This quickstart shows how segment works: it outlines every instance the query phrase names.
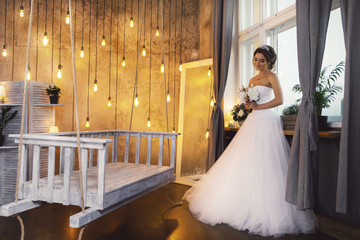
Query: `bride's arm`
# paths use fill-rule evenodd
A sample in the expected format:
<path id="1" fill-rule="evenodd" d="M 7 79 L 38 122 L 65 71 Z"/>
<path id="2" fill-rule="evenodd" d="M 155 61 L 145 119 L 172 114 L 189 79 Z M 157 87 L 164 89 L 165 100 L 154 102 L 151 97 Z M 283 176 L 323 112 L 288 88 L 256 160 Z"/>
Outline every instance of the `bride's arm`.
<path id="1" fill-rule="evenodd" d="M 275 97 L 273 100 L 264 104 L 257 105 L 255 102 L 251 102 L 249 103 L 250 107 L 256 110 L 266 109 L 273 108 L 282 104 L 283 104 L 283 96 L 281 86 L 279 82 L 279 80 L 276 74 L 272 74 L 268 77 L 270 85 L 273 89 Z"/>

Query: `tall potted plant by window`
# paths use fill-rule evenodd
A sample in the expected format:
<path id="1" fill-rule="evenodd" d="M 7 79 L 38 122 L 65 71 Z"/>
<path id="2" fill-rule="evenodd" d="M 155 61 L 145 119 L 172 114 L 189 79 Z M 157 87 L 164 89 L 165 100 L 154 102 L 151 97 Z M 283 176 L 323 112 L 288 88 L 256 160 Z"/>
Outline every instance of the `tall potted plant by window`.
<path id="1" fill-rule="evenodd" d="M 12 119 L 17 115 L 17 111 L 15 111 L 11 113 L 11 107 L 3 107 L 1 112 L 0 119 L 0 146 L 2 146 L 4 142 L 5 138 L 5 136 L 3 134 L 4 129 L 8 122 Z"/>
<path id="2" fill-rule="evenodd" d="M 50 99 L 50 103 L 53 104 L 58 104 L 59 98 L 61 93 L 61 89 L 54 85 L 55 86 L 48 85 L 50 86 L 46 89 L 47 95 L 48 95 Z"/>
<path id="3" fill-rule="evenodd" d="M 340 63 L 336 65 L 334 69 L 327 75 L 325 74 L 330 66 L 327 66 L 322 69 L 320 73 L 319 80 L 316 86 L 314 96 L 314 103 L 316 108 L 317 116 L 318 116 L 319 130 L 326 130 L 327 120 L 327 116 L 321 116 L 323 108 L 329 108 L 331 103 L 335 100 L 336 94 L 342 91 L 342 86 L 336 84 L 337 79 L 340 77 L 344 70 L 345 66 L 344 60 L 340 62 Z M 296 84 L 293 88 L 293 92 L 302 92 L 300 84 Z M 301 98 L 296 101 L 301 102 Z"/>

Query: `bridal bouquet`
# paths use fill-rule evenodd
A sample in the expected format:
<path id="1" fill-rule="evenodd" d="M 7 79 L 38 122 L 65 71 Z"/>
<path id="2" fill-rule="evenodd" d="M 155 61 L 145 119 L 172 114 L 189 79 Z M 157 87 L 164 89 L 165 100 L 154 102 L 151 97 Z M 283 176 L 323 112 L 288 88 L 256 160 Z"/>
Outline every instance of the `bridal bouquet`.
<path id="1" fill-rule="evenodd" d="M 247 88 L 249 87 L 245 88 L 243 85 L 241 89 L 240 87 L 239 95 L 240 101 L 243 103 L 248 103 L 250 101 L 255 101 L 259 100 L 260 95 L 257 89 L 253 87 L 253 85 L 250 86 L 252 87 Z"/>
<path id="2" fill-rule="evenodd" d="M 246 104 L 243 103 L 235 105 L 231 111 L 232 116 L 234 121 L 241 121 L 246 119 L 249 113 L 251 113 L 252 109 L 246 109 L 245 105 Z"/>

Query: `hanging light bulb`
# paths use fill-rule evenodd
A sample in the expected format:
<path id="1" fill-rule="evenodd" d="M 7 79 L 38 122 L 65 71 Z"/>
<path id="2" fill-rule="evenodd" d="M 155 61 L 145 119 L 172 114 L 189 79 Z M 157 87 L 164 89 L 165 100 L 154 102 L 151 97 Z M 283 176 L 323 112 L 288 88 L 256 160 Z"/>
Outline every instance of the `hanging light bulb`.
<path id="1" fill-rule="evenodd" d="M 171 132 L 175 133 L 175 127 L 173 127 L 173 131 Z"/>
<path id="2" fill-rule="evenodd" d="M 180 62 L 179 69 L 180 73 L 183 69 L 182 64 L 182 62 Z"/>
<path id="3" fill-rule="evenodd" d="M 161 73 L 164 73 L 165 68 L 164 67 L 164 63 L 162 61 L 161 68 Z"/>
<path id="4" fill-rule="evenodd" d="M 107 106 L 110 107 L 111 107 L 111 97 L 109 95 L 108 100 Z"/>
<path id="5" fill-rule="evenodd" d="M 62 76 L 61 67 L 62 67 L 59 63 L 58 67 L 58 71 L 57 76 L 59 80 L 60 78 L 61 80 Z"/>
<path id="6" fill-rule="evenodd" d="M 157 26 L 155 34 L 155 36 L 159 36 L 160 34 L 159 27 Z"/>
<path id="7" fill-rule="evenodd" d="M 122 64 L 123 67 L 127 66 L 126 65 L 125 57 L 123 57 Z"/>
<path id="8" fill-rule="evenodd" d="M 209 129 L 207 129 L 206 135 L 206 139 L 210 138 L 209 137 Z"/>
<path id="9" fill-rule="evenodd" d="M 47 36 L 47 32 L 44 33 L 43 44 L 45 46 L 47 46 L 48 42 Z"/>
<path id="10" fill-rule="evenodd" d="M 106 45 L 105 36 L 104 34 L 102 37 L 102 40 L 101 45 L 104 46 Z"/>
<path id="11" fill-rule="evenodd" d="M 142 56 L 146 56 L 146 52 L 145 45 L 143 45 L 142 54 Z"/>
<path id="12" fill-rule="evenodd" d="M 4 43 L 3 48 L 2 54 L 5 58 L 7 55 L 7 51 L 6 46 Z"/>
<path id="13" fill-rule="evenodd" d="M 20 17 L 24 17 L 24 8 L 21 4 L 20 9 Z"/>
<path id="14" fill-rule="evenodd" d="M 171 101 L 170 92 L 168 90 L 167 95 L 167 102 L 170 102 Z"/>
<path id="15" fill-rule="evenodd" d="M 208 74 L 208 76 L 211 76 L 211 67 L 209 67 Z"/>
<path id="16" fill-rule="evenodd" d="M 213 107 L 215 103 L 215 100 L 213 96 L 211 97 L 210 106 Z"/>
<path id="17" fill-rule="evenodd" d="M 87 117 L 86 120 L 86 125 L 85 125 L 88 129 L 90 126 L 89 117 Z"/>
<path id="18" fill-rule="evenodd" d="M 30 68 L 29 66 L 26 76 L 27 80 L 30 80 L 31 76 L 30 72 Z"/>
<path id="19" fill-rule="evenodd" d="M 82 58 L 84 58 L 84 47 L 83 46 L 81 47 L 80 56 Z"/>
<path id="20" fill-rule="evenodd" d="M 150 128 L 151 126 L 150 117 L 148 117 L 147 126 L 148 127 Z"/>
<path id="21" fill-rule="evenodd" d="M 94 92 L 97 92 L 98 90 L 97 81 L 95 78 L 94 83 L 94 89 L 93 87 Z"/>
<path id="22" fill-rule="evenodd" d="M 69 10 L 67 11 L 66 20 L 66 24 L 70 24 L 70 19 Z"/>
<path id="23" fill-rule="evenodd" d="M 135 99 L 134 103 L 136 107 L 139 105 L 138 94 L 135 95 Z"/>
<path id="24" fill-rule="evenodd" d="M 130 20 L 130 27 L 133 28 L 134 26 L 133 17 L 131 17 Z"/>

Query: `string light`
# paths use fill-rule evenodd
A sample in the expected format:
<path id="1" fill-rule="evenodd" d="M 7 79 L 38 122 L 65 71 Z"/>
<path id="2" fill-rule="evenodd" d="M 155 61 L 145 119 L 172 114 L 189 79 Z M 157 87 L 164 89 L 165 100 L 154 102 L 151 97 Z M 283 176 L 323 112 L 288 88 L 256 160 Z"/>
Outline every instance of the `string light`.
<path id="1" fill-rule="evenodd" d="M 21 4 L 20 9 L 20 17 L 23 18 L 24 16 L 24 8 Z"/>
<path id="2" fill-rule="evenodd" d="M 70 19 L 69 10 L 67 10 L 66 20 L 66 24 L 69 25 L 70 23 Z"/>
<path id="3" fill-rule="evenodd" d="M 28 67 L 28 70 L 26 75 L 26 79 L 29 80 L 31 79 L 30 67 Z"/>
<path id="4" fill-rule="evenodd" d="M 6 45 L 3 45 L 3 49 L 2 54 L 5 58 L 7 56 L 7 52 Z"/>
<path id="5" fill-rule="evenodd" d="M 83 45 L 84 33 L 84 12 L 85 12 L 84 10 L 85 0 L 83 0 L 83 8 L 82 12 L 83 10 L 82 23 L 82 44 L 80 53 L 80 57 L 83 58 L 84 58 L 84 49 Z M 91 19 L 91 11 L 90 13 L 90 21 Z M 89 43 L 90 45 L 90 40 Z M 90 26 L 89 28 L 91 28 Z M 89 31 L 90 33 L 90 30 Z M 90 36 L 89 37 L 90 39 Z"/>
<path id="6" fill-rule="evenodd" d="M 131 0 L 131 11 L 130 24 L 130 28 L 133 28 L 134 27 L 133 16 L 132 17 L 133 13 L 133 0 Z"/>
<path id="7" fill-rule="evenodd" d="M 139 105 L 138 94 L 136 94 L 134 103 L 136 107 Z"/>
<path id="8" fill-rule="evenodd" d="M 110 107 L 111 107 L 111 97 L 109 95 L 108 100 L 107 106 Z"/>
<path id="9" fill-rule="evenodd" d="M 83 46 L 81 47 L 80 56 L 82 58 L 84 58 L 84 47 Z"/>
<path id="10" fill-rule="evenodd" d="M 102 40 L 101 45 L 104 46 L 106 45 L 105 36 L 104 34 L 102 37 Z"/>
<path id="11" fill-rule="evenodd" d="M 161 69 L 160 68 L 162 74 L 163 72 L 164 74 L 164 64 L 162 60 Z"/>
<path id="12" fill-rule="evenodd" d="M 94 89 L 93 87 L 94 92 L 97 92 L 98 90 L 97 81 L 95 78 L 94 83 Z"/>
<path id="13" fill-rule="evenodd" d="M 110 47 L 109 50 L 109 85 L 108 83 L 109 87 L 108 102 L 107 106 L 110 107 L 111 107 L 111 62 L 112 44 L 111 40 L 112 32 L 112 11 L 110 11 L 110 34 L 109 32 L 110 37 L 109 46 Z M 105 0 L 104 1 L 104 20 L 105 18 Z M 112 3 L 113 1 L 111 0 L 110 5 L 110 10 L 112 9 Z"/>
<path id="14" fill-rule="evenodd" d="M 160 34 L 159 27 L 156 28 L 155 36 L 159 36 Z"/>
<path id="15" fill-rule="evenodd" d="M 145 45 L 143 45 L 142 54 L 142 56 L 146 57 L 144 56 L 146 56 L 146 52 Z"/>
<path id="16" fill-rule="evenodd" d="M 125 44 L 126 40 L 125 35 L 126 29 L 125 25 L 126 27 L 126 8 L 127 10 L 126 6 L 126 2 L 128 1 L 125 1 L 124 11 L 125 17 L 124 15 L 123 31 L 123 54 L 122 63 L 122 67 L 125 67 L 126 66 L 125 55 Z"/>
<path id="17" fill-rule="evenodd" d="M 170 93 L 171 92 L 167 91 L 167 102 L 170 102 L 171 100 Z"/>
<path id="18" fill-rule="evenodd" d="M 210 106 L 213 107 L 215 103 L 215 100 L 213 96 L 211 96 Z"/>
<path id="19" fill-rule="evenodd" d="M 130 21 L 130 27 L 133 28 L 134 26 L 133 16 L 132 18 L 131 16 Z"/>
<path id="20" fill-rule="evenodd" d="M 62 77 L 61 67 L 63 66 L 59 65 L 58 66 L 58 71 L 57 75 L 58 79 L 61 79 Z"/>
<path id="21" fill-rule="evenodd" d="M 90 126 L 89 117 L 87 117 L 86 120 L 86 125 L 85 125 L 88 129 Z"/>
<path id="22" fill-rule="evenodd" d="M 44 33 L 43 44 L 45 46 L 47 46 L 48 42 L 47 36 L 47 32 Z"/>

